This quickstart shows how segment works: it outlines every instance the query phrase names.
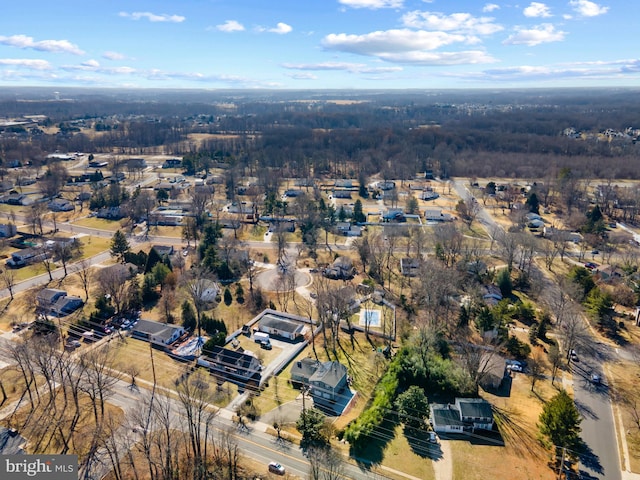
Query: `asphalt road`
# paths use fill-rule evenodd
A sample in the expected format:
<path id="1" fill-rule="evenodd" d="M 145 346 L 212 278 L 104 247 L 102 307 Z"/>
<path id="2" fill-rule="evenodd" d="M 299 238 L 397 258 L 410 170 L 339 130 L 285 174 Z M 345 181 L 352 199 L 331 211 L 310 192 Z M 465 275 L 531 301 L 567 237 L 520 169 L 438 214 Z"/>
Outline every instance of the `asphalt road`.
<path id="1" fill-rule="evenodd" d="M 579 352 L 579 362 L 571 364 L 574 378 L 574 401 L 583 418 L 581 425 L 582 429 L 581 437 L 587 446 L 587 452 L 580 458 L 580 470 L 583 478 L 594 478 L 610 480 L 621 480 L 621 469 L 614 419 L 606 375 L 601 366 L 606 361 L 615 353 L 610 347 L 604 344 L 598 343 L 594 340 L 592 351 Z M 601 377 L 601 384 L 596 384 L 591 381 L 591 376 L 594 372 Z"/>

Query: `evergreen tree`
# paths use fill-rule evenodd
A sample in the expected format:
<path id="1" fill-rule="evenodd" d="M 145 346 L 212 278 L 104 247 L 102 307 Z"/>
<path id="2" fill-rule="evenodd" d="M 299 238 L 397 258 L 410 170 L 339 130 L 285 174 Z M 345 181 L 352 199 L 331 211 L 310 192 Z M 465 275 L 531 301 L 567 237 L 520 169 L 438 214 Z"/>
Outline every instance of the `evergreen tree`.
<path id="1" fill-rule="evenodd" d="M 114 234 L 112 238 L 110 250 L 113 257 L 117 257 L 120 262 L 124 263 L 124 258 L 126 253 L 130 252 L 130 246 L 127 239 L 125 235 L 121 230 L 117 230 Z"/>
<path id="2" fill-rule="evenodd" d="M 358 223 L 362 223 L 366 222 L 366 217 L 363 211 L 363 207 L 362 203 L 360 199 L 357 199 L 354 204 L 353 211 L 353 218 L 354 222 Z"/>
<path id="3" fill-rule="evenodd" d="M 162 258 L 161 257 L 155 249 L 156 248 L 151 248 L 150 252 L 149 252 L 145 266 L 144 273 L 146 274 L 152 271 L 152 270 L 155 266 L 157 263 L 162 262 Z"/>
<path id="4" fill-rule="evenodd" d="M 565 448 L 572 450 L 577 450 L 580 440 L 580 430 L 581 417 L 572 399 L 565 390 L 562 390 L 543 406 L 543 410 L 539 418 L 539 428 L 541 433 L 546 436 L 550 444 L 558 450 Z"/>
<path id="5" fill-rule="evenodd" d="M 197 322 L 196 315 L 193 306 L 186 300 L 182 303 L 181 311 L 182 324 L 185 329 L 193 330 L 192 331 L 196 328 Z"/>
<path id="6" fill-rule="evenodd" d="M 531 212 L 537 214 L 539 214 L 539 200 L 537 195 L 535 192 L 531 192 L 526 201 L 525 204 L 528 208 L 530 213 Z"/>
<path id="7" fill-rule="evenodd" d="M 400 420 L 407 426 L 418 430 L 425 429 L 427 425 L 426 420 L 429 416 L 430 409 L 427 397 L 424 392 L 423 388 L 416 385 L 412 385 L 404 392 L 399 395 L 396 399 L 395 404 Z"/>
<path id="8" fill-rule="evenodd" d="M 223 297 L 225 305 L 229 306 L 230 305 L 231 305 L 233 298 L 230 290 L 227 286 L 224 291 Z"/>

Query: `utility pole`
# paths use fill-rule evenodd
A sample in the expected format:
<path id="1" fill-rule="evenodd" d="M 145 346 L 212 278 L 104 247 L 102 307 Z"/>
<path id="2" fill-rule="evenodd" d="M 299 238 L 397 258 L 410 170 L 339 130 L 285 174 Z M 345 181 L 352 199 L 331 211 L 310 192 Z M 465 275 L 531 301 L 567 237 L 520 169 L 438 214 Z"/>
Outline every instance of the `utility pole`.
<path id="1" fill-rule="evenodd" d="M 558 476 L 558 480 L 561 480 L 563 472 L 565 460 L 566 447 L 562 447 L 562 451 L 561 462 L 559 471 Z"/>

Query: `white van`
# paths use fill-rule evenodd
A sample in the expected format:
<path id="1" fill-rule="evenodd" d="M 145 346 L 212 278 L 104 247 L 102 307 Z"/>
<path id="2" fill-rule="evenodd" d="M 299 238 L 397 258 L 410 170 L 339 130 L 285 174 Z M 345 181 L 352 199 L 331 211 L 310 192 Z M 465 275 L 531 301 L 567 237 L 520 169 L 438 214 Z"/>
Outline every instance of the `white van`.
<path id="1" fill-rule="evenodd" d="M 253 337 L 254 335 L 254 341 L 257 343 L 270 343 L 270 338 L 268 333 L 261 332 L 257 331 L 255 331 Z"/>

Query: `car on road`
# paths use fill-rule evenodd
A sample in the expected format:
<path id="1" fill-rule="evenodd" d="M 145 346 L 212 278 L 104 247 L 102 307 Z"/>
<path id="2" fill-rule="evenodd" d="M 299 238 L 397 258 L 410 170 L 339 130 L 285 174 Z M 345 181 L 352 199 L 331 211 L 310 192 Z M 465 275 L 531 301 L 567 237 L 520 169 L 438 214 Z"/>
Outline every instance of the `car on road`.
<path id="1" fill-rule="evenodd" d="M 570 352 L 570 360 L 574 362 L 579 362 L 579 358 L 575 350 L 572 349 Z"/>
<path id="2" fill-rule="evenodd" d="M 523 372 L 523 366 L 519 364 L 511 364 L 506 366 L 507 370 L 515 372 Z"/>
<path id="3" fill-rule="evenodd" d="M 591 254 L 594 255 L 601 253 L 598 251 L 600 250 L 595 249 L 591 251 Z"/>
<path id="4" fill-rule="evenodd" d="M 601 383 L 601 378 L 598 374 L 594 373 L 592 373 L 590 379 L 593 384 L 598 385 Z"/>
<path id="5" fill-rule="evenodd" d="M 284 475 L 286 470 L 284 466 L 283 466 L 279 463 L 275 462 L 271 462 L 268 464 L 268 468 L 269 472 L 274 473 L 280 475 Z"/>
<path id="6" fill-rule="evenodd" d="M 584 265 L 586 268 L 591 270 L 597 268 L 597 264 L 596 264 L 592 262 L 586 262 Z"/>

